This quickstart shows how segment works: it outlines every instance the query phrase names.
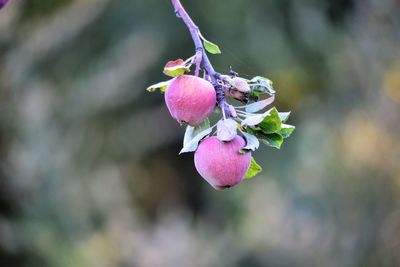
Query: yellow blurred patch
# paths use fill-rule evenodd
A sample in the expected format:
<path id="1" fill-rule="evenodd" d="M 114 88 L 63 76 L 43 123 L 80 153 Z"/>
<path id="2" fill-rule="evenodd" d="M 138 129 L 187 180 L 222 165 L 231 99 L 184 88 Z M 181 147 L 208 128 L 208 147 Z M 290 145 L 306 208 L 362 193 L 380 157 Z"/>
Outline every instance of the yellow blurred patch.
<path id="1" fill-rule="evenodd" d="M 398 164 L 398 155 L 400 149 L 399 142 L 395 136 L 383 128 L 382 127 L 379 122 L 375 121 L 366 114 L 359 112 L 354 112 L 348 115 L 341 131 L 342 150 L 343 160 L 351 169 L 356 170 L 374 169 L 386 173 L 393 173 L 395 168 Z"/>
<path id="2" fill-rule="evenodd" d="M 300 105 L 303 100 L 303 96 L 305 91 L 307 91 L 307 78 L 305 74 L 299 69 L 294 68 L 292 69 L 275 70 L 265 77 L 270 77 L 273 82 L 274 87 L 277 92 L 279 101 L 284 105 L 290 107 L 295 108 Z"/>
<path id="3" fill-rule="evenodd" d="M 400 103 L 400 61 L 398 61 L 390 67 L 386 72 L 384 76 L 384 89 L 386 94 L 389 98 L 397 103 Z"/>
<path id="4" fill-rule="evenodd" d="M 116 245 L 113 241 L 111 237 L 106 234 L 101 232 L 97 232 L 90 236 L 80 244 L 80 250 L 83 256 L 88 263 L 90 263 L 90 266 L 119 266 L 120 253 L 119 252 Z"/>

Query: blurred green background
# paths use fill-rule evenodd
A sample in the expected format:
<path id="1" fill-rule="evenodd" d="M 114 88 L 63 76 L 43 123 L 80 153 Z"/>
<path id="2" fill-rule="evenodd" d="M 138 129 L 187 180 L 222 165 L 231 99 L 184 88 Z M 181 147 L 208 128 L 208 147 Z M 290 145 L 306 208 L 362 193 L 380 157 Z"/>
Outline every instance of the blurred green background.
<path id="1" fill-rule="evenodd" d="M 290 122 L 298 127 L 280 151 L 264 146 L 254 154 L 264 173 L 234 188 L 221 192 L 213 190 L 195 171 L 192 153 L 179 156 L 184 130 L 169 116 L 161 94 L 145 92 L 146 86 L 166 79 L 160 71 L 168 60 L 190 57 L 194 53 L 192 41 L 182 21 L 176 18 L 168 0 L 12 0 L 0 13 L 0 267 L 161 267 L 200 266 L 291 267 L 295 266 L 360 267 L 400 266 L 400 2 L 396 0 L 228 0 L 182 1 L 206 37 L 221 47 L 222 55 L 210 57 L 217 71 L 227 73 L 231 67 L 247 78 L 261 74 L 273 80 L 277 94 L 276 106 L 282 111 L 293 110 Z"/>

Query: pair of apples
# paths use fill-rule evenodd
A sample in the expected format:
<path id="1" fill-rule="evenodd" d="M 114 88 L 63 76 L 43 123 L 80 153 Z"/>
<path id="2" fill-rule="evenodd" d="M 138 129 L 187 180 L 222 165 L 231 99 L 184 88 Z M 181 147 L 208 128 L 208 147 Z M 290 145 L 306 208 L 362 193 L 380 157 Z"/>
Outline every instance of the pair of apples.
<path id="1" fill-rule="evenodd" d="M 215 136 L 208 137 L 202 140 L 197 149 L 194 156 L 194 160 L 195 166 L 200 175 L 213 187 L 218 190 L 222 190 L 231 187 L 240 183 L 248 170 L 251 162 L 251 153 L 239 153 L 240 149 L 245 146 L 246 142 L 242 137 L 237 135 L 233 140 L 226 142 L 221 141 Z M 165 96 L 165 101 L 171 116 L 180 123 L 185 123 L 191 126 L 197 126 L 213 111 L 216 106 L 216 93 L 212 84 L 207 80 L 191 75 L 182 75 L 173 79 L 166 89 Z"/>

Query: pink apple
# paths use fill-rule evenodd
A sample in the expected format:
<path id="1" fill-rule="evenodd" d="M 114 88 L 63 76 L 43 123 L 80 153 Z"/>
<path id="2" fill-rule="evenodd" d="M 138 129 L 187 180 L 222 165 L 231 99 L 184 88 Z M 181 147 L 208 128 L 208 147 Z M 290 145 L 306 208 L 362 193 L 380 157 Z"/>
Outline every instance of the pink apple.
<path id="1" fill-rule="evenodd" d="M 245 141 L 242 137 L 237 136 L 232 140 L 228 142 L 223 142 L 213 135 L 203 140 L 200 144 L 194 156 L 194 160 L 196 168 L 200 175 L 213 187 L 218 190 L 222 190 L 234 186 L 242 181 L 251 163 L 251 154 L 250 152 L 242 154 L 238 151 L 245 146 Z"/>
<path id="2" fill-rule="evenodd" d="M 213 111 L 216 105 L 216 93 L 212 84 L 206 80 L 192 75 L 182 75 L 173 79 L 172 81 L 168 86 L 165 93 L 165 101 L 171 115 L 175 119 L 180 123 L 185 123 L 194 126 L 198 125 Z"/>

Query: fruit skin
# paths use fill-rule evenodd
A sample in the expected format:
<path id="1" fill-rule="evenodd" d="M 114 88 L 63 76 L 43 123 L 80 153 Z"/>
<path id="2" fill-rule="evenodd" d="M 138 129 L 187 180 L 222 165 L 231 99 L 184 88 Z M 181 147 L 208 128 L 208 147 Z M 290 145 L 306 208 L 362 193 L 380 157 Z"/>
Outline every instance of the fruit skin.
<path id="1" fill-rule="evenodd" d="M 194 156 L 195 167 L 201 176 L 213 187 L 218 190 L 222 190 L 236 185 L 242 181 L 251 163 L 251 153 L 240 154 L 239 149 L 245 146 L 245 142 L 243 138 L 239 136 L 237 136 L 232 140 L 228 142 L 223 142 L 213 135 L 203 140 L 200 144 Z"/>
<path id="2" fill-rule="evenodd" d="M 204 79 L 191 75 L 182 75 L 173 79 L 171 83 L 168 86 L 165 93 L 165 102 L 172 117 L 180 123 L 186 123 L 192 126 L 197 126 L 213 111 L 216 105 L 216 93 L 212 84 Z"/>

